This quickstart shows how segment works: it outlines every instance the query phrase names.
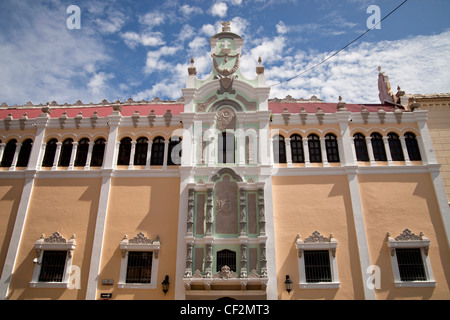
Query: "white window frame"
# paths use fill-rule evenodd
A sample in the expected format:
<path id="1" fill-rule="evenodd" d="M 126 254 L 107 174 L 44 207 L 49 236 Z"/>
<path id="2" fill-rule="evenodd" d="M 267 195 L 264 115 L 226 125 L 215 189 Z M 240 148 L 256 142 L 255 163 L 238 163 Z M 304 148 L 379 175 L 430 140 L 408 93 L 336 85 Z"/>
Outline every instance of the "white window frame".
<path id="1" fill-rule="evenodd" d="M 158 236 L 155 241 L 149 239 L 141 232 L 135 238 L 128 240 L 126 235 L 120 243 L 120 249 L 122 253 L 120 272 L 118 287 L 120 289 L 157 289 L 157 281 L 159 261 L 159 253 L 161 244 Z M 153 252 L 152 257 L 152 262 L 151 283 L 127 283 L 126 279 L 128 264 L 128 253 L 129 251 L 149 252 Z"/>
<path id="2" fill-rule="evenodd" d="M 46 239 L 43 234 L 35 243 L 36 257 L 33 261 L 35 265 L 33 272 L 32 280 L 30 283 L 30 288 L 68 288 L 70 284 L 70 276 L 72 265 L 73 253 L 76 247 L 75 236 L 73 235 L 68 241 L 62 237 L 60 233 L 57 230 L 54 234 Z M 41 271 L 43 255 L 45 251 L 67 251 L 65 266 L 63 277 L 61 282 L 45 282 L 39 281 Z"/>
<path id="3" fill-rule="evenodd" d="M 435 287 L 436 283 L 432 271 L 430 259 L 428 253 L 430 244 L 430 240 L 423 235 L 422 233 L 418 236 L 413 233 L 410 230 L 406 229 L 400 235 L 393 239 L 388 232 L 387 237 L 387 245 L 389 249 L 395 287 Z M 416 248 L 420 250 L 424 266 L 425 274 L 427 280 L 423 281 L 402 281 L 400 275 L 397 258 L 396 249 L 402 249 L 404 248 Z"/>
<path id="4" fill-rule="evenodd" d="M 304 240 L 298 235 L 296 245 L 298 252 L 299 287 L 301 289 L 336 289 L 340 287 L 340 283 L 338 277 L 338 272 L 336 255 L 337 241 L 331 233 L 329 239 L 319 234 L 316 230 L 312 235 Z M 304 251 L 311 251 L 314 250 L 328 250 L 330 262 L 330 269 L 332 280 L 331 282 L 306 282 Z"/>

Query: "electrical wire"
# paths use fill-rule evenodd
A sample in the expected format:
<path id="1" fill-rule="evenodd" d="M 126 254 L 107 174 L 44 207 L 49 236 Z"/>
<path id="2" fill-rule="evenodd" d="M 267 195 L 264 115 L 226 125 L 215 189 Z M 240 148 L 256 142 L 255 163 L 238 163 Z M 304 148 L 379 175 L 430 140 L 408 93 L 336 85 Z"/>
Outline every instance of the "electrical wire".
<path id="1" fill-rule="evenodd" d="M 396 11 L 408 1 L 409 0 L 404 0 L 404 1 L 383 18 L 371 28 L 367 29 L 366 31 L 350 42 L 342 48 L 331 55 L 322 61 L 306 70 L 303 71 L 295 76 L 288 79 L 272 85 L 269 86 L 272 87 L 289 82 L 293 80 L 323 64 L 350 46 L 364 36 L 369 32 L 375 28 Z"/>

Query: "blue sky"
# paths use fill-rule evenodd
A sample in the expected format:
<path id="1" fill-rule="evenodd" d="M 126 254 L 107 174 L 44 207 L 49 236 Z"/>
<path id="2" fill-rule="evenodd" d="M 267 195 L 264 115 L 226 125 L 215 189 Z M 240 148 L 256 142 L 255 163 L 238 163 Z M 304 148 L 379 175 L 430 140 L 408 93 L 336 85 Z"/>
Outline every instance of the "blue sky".
<path id="1" fill-rule="evenodd" d="M 287 94 L 297 98 L 308 98 L 314 95 L 327 102 L 335 102 L 340 94 L 349 103 L 378 103 L 378 90 L 377 86 L 378 66 L 388 75 L 394 92 L 399 85 L 406 93 L 450 93 L 450 64 L 448 56 L 450 49 L 450 0 L 410 0 L 381 24 L 381 28 L 373 30 L 338 55 L 316 68 L 292 80 L 288 80 L 326 58 L 367 30 L 367 21 L 373 13 L 367 13 L 368 6 L 379 6 L 382 18 L 404 0 L 222 0 L 212 1 L 154 0 L 150 1 L 122 0 L 25 0 L 1 0 L 0 8 L 0 102 L 22 105 L 30 101 L 37 104 L 53 101 L 72 104 L 76 101 L 99 103 L 103 99 L 124 101 L 131 97 L 135 100 L 169 99 L 176 100 L 182 96 L 190 58 L 194 56 L 199 78 L 205 78 L 210 72 L 212 66 L 209 49 L 209 38 L 221 29 L 219 20 L 230 20 L 232 31 L 244 37 L 244 44 L 241 68 L 248 78 L 254 78 L 258 56 L 262 57 L 272 97 L 284 98 Z M 80 7 L 81 29 L 67 29 L 67 19 L 72 15 L 66 12 L 70 4 Z"/>

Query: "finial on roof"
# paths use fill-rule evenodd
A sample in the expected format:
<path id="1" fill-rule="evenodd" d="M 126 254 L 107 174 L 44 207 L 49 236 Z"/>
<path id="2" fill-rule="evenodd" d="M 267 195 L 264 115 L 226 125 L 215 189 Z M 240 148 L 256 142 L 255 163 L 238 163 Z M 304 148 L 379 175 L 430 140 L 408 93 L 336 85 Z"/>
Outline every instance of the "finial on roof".
<path id="1" fill-rule="evenodd" d="M 191 64 L 189 68 L 188 66 L 188 74 L 191 76 L 196 75 L 196 67 L 194 65 L 194 58 L 192 57 L 190 61 Z"/>
<path id="2" fill-rule="evenodd" d="M 231 30 L 230 26 L 231 22 L 229 21 L 224 21 L 226 22 L 221 21 L 220 22 L 222 25 L 222 32 L 230 32 Z"/>
<path id="3" fill-rule="evenodd" d="M 258 66 L 256 68 L 256 72 L 258 75 L 263 74 L 264 74 L 264 70 L 265 70 L 264 66 L 262 64 L 262 60 L 260 56 L 258 59 Z"/>

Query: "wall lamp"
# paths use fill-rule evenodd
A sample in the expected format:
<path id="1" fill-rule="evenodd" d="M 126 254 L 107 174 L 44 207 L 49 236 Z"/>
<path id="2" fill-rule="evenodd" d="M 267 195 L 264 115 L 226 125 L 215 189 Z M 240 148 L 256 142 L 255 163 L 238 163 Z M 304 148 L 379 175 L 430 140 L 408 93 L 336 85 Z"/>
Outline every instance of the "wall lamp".
<path id="1" fill-rule="evenodd" d="M 164 281 L 162 283 L 162 288 L 165 295 L 166 295 L 167 291 L 168 293 L 170 283 L 169 281 L 169 277 L 170 276 L 166 275 Z"/>
<path id="2" fill-rule="evenodd" d="M 286 291 L 290 294 L 290 293 L 292 290 L 293 283 L 292 280 L 291 280 L 289 275 L 286 275 L 286 281 L 284 283 L 286 287 Z"/>

